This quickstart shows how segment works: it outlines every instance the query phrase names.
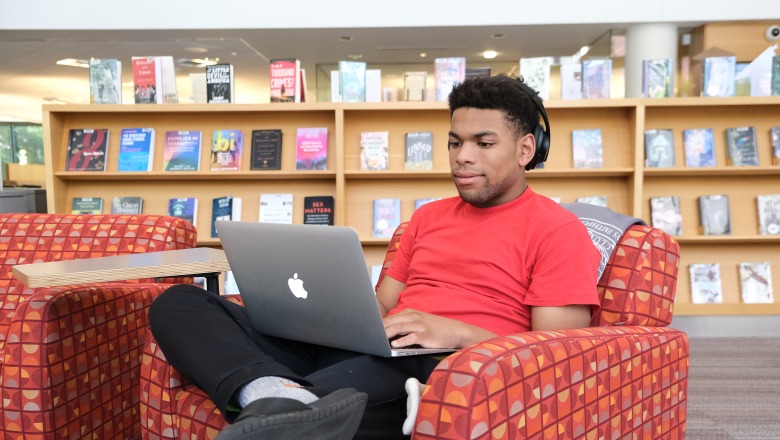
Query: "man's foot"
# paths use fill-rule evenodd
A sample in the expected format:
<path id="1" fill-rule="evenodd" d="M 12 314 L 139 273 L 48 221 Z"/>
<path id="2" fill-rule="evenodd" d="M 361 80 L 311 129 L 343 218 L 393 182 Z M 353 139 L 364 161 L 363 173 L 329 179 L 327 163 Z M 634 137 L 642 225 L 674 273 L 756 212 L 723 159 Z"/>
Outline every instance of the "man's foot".
<path id="1" fill-rule="evenodd" d="M 308 404 L 293 399 L 283 398 L 265 398 L 254 401 L 245 407 L 234 422 L 226 427 L 218 436 L 216 440 L 247 440 L 251 439 L 300 440 L 345 440 L 352 439 L 359 426 L 366 403 L 367 394 L 349 388 L 336 391 Z"/>

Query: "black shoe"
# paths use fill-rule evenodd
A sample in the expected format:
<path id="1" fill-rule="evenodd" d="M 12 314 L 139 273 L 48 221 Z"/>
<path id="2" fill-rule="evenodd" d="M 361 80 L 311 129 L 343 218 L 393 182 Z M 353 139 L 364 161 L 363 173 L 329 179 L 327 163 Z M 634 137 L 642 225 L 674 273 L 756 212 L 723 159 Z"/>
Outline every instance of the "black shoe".
<path id="1" fill-rule="evenodd" d="M 265 398 L 254 401 L 245 407 L 233 423 L 229 425 L 217 436 L 217 440 L 244 440 L 255 439 L 294 440 L 343 440 L 352 439 L 359 426 L 367 399 L 367 394 L 349 388 L 336 391 L 308 404 L 293 399 L 281 398 Z"/>

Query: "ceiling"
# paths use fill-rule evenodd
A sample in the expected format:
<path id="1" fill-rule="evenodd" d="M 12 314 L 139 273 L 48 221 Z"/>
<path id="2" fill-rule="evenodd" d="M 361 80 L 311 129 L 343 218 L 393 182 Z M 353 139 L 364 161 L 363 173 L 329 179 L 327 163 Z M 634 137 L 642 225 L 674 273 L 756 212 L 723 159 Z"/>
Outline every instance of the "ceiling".
<path id="1" fill-rule="evenodd" d="M 467 65 L 496 65 L 495 71 L 508 70 L 516 66 L 520 57 L 547 56 L 570 56 L 611 31 L 626 28 L 621 23 L 606 24 L 388 28 L 312 29 L 153 30 L 23 31 L 0 30 L 0 121 L 20 121 L 41 122 L 40 108 L 43 102 L 89 102 L 88 69 L 55 64 L 62 59 L 116 58 L 122 61 L 125 103 L 131 95 L 132 75 L 129 68 L 131 56 L 170 55 L 177 61 L 206 57 L 234 65 L 238 103 L 268 103 L 268 67 L 270 59 L 296 57 L 307 70 L 310 94 L 317 76 L 311 73 L 319 68 L 325 74 L 339 61 L 358 54 L 370 67 L 405 69 L 420 65 L 432 67 L 434 57 L 466 56 Z M 187 102 L 190 96 L 189 74 L 205 70 L 180 63 L 177 67 L 177 80 L 181 102 Z M 498 51 L 498 56 L 489 63 L 480 56 L 487 49 Z M 684 23 L 679 26 L 693 27 L 700 23 Z M 421 52 L 428 54 L 424 59 L 419 56 Z"/>

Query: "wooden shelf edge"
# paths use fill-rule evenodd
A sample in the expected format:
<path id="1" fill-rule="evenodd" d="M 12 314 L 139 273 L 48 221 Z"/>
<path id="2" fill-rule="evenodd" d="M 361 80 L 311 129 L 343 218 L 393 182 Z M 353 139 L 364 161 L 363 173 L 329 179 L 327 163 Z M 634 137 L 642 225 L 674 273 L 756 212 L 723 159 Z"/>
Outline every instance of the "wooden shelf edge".
<path id="1" fill-rule="evenodd" d="M 763 176 L 780 174 L 780 166 L 718 166 L 716 167 L 684 168 L 644 168 L 643 172 L 645 177 L 704 177 L 721 178 L 725 175 Z"/>
<path id="2" fill-rule="evenodd" d="M 681 244 L 734 244 L 757 243 L 776 243 L 780 242 L 780 235 L 756 235 L 754 236 L 673 236 L 674 240 Z"/>
<path id="3" fill-rule="evenodd" d="M 336 171 L 265 171 L 193 172 L 161 172 L 157 171 L 147 172 L 80 172 L 58 171 L 53 174 L 63 180 L 146 180 L 200 180 L 204 179 L 227 180 L 262 180 L 266 179 L 273 180 L 315 180 L 319 179 L 336 180 Z"/>
<path id="4" fill-rule="evenodd" d="M 674 314 L 678 316 L 731 315 L 780 315 L 780 303 L 758 304 L 729 303 L 721 304 L 705 304 L 675 303 Z"/>

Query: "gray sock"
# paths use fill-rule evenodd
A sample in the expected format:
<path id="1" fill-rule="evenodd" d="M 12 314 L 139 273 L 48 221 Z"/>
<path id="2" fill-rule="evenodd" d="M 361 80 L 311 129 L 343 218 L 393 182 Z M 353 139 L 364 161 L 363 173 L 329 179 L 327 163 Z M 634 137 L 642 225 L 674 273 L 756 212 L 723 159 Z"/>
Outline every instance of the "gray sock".
<path id="1" fill-rule="evenodd" d="M 246 384 L 239 390 L 238 397 L 238 402 L 242 409 L 250 403 L 261 398 L 276 397 L 288 398 L 300 401 L 306 404 L 313 402 L 319 398 L 299 384 L 291 380 L 284 378 L 272 376 L 267 376 L 256 379 Z"/>

